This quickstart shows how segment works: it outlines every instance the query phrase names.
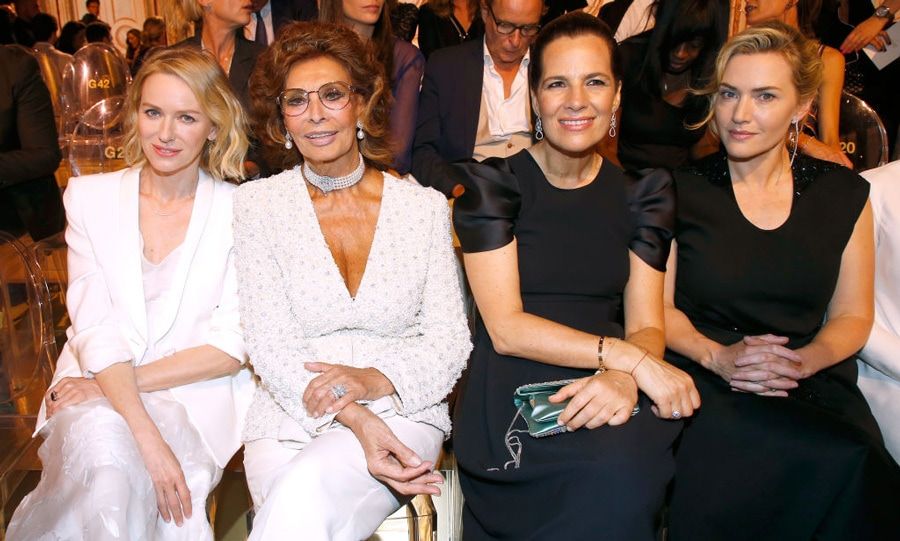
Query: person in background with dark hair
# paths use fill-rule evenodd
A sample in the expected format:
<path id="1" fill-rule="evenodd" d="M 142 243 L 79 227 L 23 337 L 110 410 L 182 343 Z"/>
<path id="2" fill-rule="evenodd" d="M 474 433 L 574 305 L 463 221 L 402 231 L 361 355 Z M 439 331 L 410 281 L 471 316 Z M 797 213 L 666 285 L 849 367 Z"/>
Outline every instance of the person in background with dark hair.
<path id="1" fill-rule="evenodd" d="M 40 8 L 37 0 L 15 0 L 14 4 L 16 16 L 12 23 L 15 42 L 25 47 L 32 48 L 36 40 L 33 34 L 32 23 L 33 17 L 40 13 Z"/>
<path id="2" fill-rule="evenodd" d="M 556 19 L 541 31 L 532 47 L 529 81 L 539 143 L 508 158 L 492 158 L 480 164 L 456 165 L 463 172 L 465 192 L 454 203 L 454 225 L 463 250 L 466 272 L 480 315 L 475 332 L 475 350 L 454 411 L 454 444 L 465 502 L 464 529 L 466 540 L 528 539 L 653 541 L 656 537 L 657 521 L 674 468 L 672 447 L 682 428 L 681 418 L 690 416 L 701 402 L 688 374 L 662 361 L 664 346 L 662 286 L 674 218 L 674 194 L 669 173 L 659 169 L 635 181 L 595 151 L 599 142 L 606 137 L 619 100 L 621 73 L 611 32 L 598 18 L 577 11 Z M 560 435 L 531 438 L 512 399 L 519 385 L 571 380 L 548 400 L 565 406 L 558 419 Z"/>
<path id="3" fill-rule="evenodd" d="M 484 34 L 484 24 L 480 12 L 480 4 L 478 0 L 428 0 L 419 8 L 419 26 L 418 43 L 421 50 L 426 59 L 436 50 L 474 40 L 480 40 Z"/>
<path id="4" fill-rule="evenodd" d="M 617 157 L 623 168 L 632 171 L 658 167 L 675 168 L 698 156 L 695 149 L 704 136 L 704 130 L 690 130 L 686 124 L 699 122 L 705 112 L 705 101 L 691 94 L 691 89 L 703 86 L 712 70 L 716 53 L 726 37 L 728 10 L 722 0 L 663 0 L 657 11 L 656 26 L 651 30 L 625 40 L 620 46 L 624 69 L 622 105 L 618 120 Z"/>
<path id="5" fill-rule="evenodd" d="M 423 54 L 410 43 L 395 36 L 392 30 L 389 4 L 384 0 L 321 0 L 319 16 L 320 21 L 346 25 L 352 29 L 374 48 L 377 57 L 384 66 L 389 80 L 393 102 L 390 119 L 390 133 L 395 154 L 392 166 L 399 174 L 404 175 L 410 171 L 419 97 L 419 91 L 425 64 Z"/>
<path id="6" fill-rule="evenodd" d="M 61 157 L 50 96 L 42 79 L 37 61 L 23 48 L 11 45 L 0 45 L 0 229 L 16 235 L 28 233 L 33 240 L 40 240 L 63 230 L 65 219 L 60 193 L 53 173 L 59 165 Z"/>
<path id="7" fill-rule="evenodd" d="M 58 38 L 57 32 L 58 28 L 57 20 L 54 16 L 44 13 L 40 13 L 33 18 L 32 25 L 36 42 L 34 46 L 35 51 L 49 57 L 55 66 L 57 73 L 61 76 L 66 66 L 72 62 L 72 56 L 60 51 L 54 46 L 57 42 Z"/>
<path id="8" fill-rule="evenodd" d="M 126 38 L 126 48 L 125 59 L 133 76 L 135 72 L 134 64 L 140 53 L 141 47 L 141 31 L 135 28 L 131 28 L 127 31 Z"/>
<path id="9" fill-rule="evenodd" d="M 132 76 L 136 74 L 151 52 L 160 48 L 166 47 L 167 43 L 167 38 L 165 24 L 164 20 L 159 17 L 149 17 L 144 21 L 143 28 L 140 34 L 141 42 L 137 55 L 131 68 Z"/>
<path id="10" fill-rule="evenodd" d="M 86 42 L 85 37 L 85 33 L 86 25 L 79 21 L 71 21 L 62 26 L 56 46 L 62 52 L 73 56 Z"/>
<path id="11" fill-rule="evenodd" d="M 100 13 L 100 0 L 85 0 L 85 7 L 87 11 L 80 20 L 86 25 L 90 24 L 94 22 L 102 22 L 99 17 Z"/>
<path id="12" fill-rule="evenodd" d="M 95 21 L 87 25 L 85 31 L 85 38 L 87 43 L 103 43 L 110 44 L 112 43 L 112 39 L 110 27 L 104 22 Z"/>

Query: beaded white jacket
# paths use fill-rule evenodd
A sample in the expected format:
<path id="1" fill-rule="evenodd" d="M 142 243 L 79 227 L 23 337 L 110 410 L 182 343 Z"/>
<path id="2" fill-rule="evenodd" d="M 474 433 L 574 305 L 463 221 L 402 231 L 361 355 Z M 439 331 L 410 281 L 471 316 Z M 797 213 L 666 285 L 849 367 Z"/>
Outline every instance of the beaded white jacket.
<path id="1" fill-rule="evenodd" d="M 413 185 L 385 173 L 382 203 L 365 271 L 355 298 L 351 297 L 320 229 L 309 194 L 298 168 L 241 186 L 234 195 L 235 266 L 237 271 L 241 318 L 251 364 L 260 381 L 244 430 L 244 442 L 268 437 L 287 442 L 307 442 L 330 426 L 334 415 L 311 419 L 301 401 L 305 388 L 317 374 L 306 370 L 303 362 L 316 361 L 379 369 L 392 383 L 397 393 L 392 403 L 396 413 L 414 421 L 431 424 L 449 435 L 450 422 L 445 399 L 464 369 L 472 345 L 460 285 L 459 265 L 452 248 L 448 205 L 443 195 L 431 189 Z"/>

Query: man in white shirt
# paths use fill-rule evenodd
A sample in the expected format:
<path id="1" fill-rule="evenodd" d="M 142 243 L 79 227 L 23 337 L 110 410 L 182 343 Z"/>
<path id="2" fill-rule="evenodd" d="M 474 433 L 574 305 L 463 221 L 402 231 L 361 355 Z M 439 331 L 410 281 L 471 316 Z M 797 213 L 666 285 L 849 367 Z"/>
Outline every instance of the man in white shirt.
<path id="1" fill-rule="evenodd" d="M 436 188 L 452 198 L 458 175 L 449 164 L 458 161 L 480 160 L 494 156 L 502 157 L 509 156 L 532 144 L 532 127 L 527 72 L 529 60 L 528 48 L 538 32 L 543 6 L 542 0 L 482 0 L 481 14 L 485 24 L 485 41 L 470 41 L 457 46 L 435 51 L 428 60 L 421 90 L 413 155 L 412 172 L 419 183 Z"/>

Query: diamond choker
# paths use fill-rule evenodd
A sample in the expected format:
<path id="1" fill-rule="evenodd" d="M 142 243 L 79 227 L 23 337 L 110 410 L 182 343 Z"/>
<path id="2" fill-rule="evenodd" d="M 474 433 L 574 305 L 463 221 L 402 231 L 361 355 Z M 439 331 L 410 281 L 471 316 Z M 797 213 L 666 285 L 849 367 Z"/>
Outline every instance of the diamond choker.
<path id="1" fill-rule="evenodd" d="M 358 183 L 363 177 L 365 170 L 365 163 L 361 154 L 358 154 L 358 165 L 355 170 L 346 175 L 339 177 L 333 177 L 316 174 L 309 166 L 307 161 L 302 164 L 302 172 L 304 177 L 307 181 L 327 195 L 331 191 L 338 190 L 350 187 Z"/>

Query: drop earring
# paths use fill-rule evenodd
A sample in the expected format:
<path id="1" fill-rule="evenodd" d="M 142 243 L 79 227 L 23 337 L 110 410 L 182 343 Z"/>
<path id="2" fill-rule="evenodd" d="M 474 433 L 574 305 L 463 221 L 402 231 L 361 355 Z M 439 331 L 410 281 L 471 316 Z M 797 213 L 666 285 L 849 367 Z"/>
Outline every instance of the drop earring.
<path id="1" fill-rule="evenodd" d="M 284 148 L 289 150 L 292 149 L 293 145 L 292 137 L 290 133 L 286 131 L 285 136 Z"/>
<path id="2" fill-rule="evenodd" d="M 356 138 L 361 141 L 365 138 L 365 131 L 364 133 L 362 122 L 358 120 L 356 124 L 357 130 L 356 134 Z"/>
<path id="3" fill-rule="evenodd" d="M 613 112 L 610 119 L 610 125 L 608 133 L 609 137 L 616 137 L 617 132 L 616 127 L 617 127 L 617 123 L 616 119 L 615 112 Z"/>
<path id="4" fill-rule="evenodd" d="M 799 119 L 793 119 L 792 124 L 794 131 L 789 135 L 789 139 L 793 146 L 792 153 L 790 161 L 792 167 L 796 157 L 799 146 Z"/>
<path id="5" fill-rule="evenodd" d="M 534 136 L 535 140 L 540 141 L 544 139 L 544 134 L 542 128 L 542 122 L 540 117 L 537 117 L 535 124 Z"/>

